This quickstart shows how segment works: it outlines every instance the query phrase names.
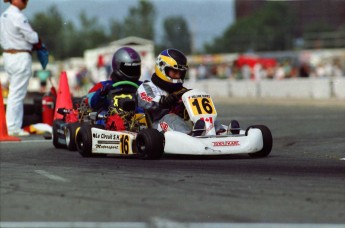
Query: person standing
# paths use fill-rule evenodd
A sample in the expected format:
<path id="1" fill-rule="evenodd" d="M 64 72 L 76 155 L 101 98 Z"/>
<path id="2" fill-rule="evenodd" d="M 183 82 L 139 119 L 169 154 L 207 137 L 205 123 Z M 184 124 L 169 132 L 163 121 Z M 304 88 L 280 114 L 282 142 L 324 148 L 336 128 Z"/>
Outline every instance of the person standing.
<path id="1" fill-rule="evenodd" d="M 11 5 L 1 14 L 0 21 L 0 43 L 3 49 L 3 58 L 5 70 L 9 76 L 9 92 L 7 102 L 6 116 L 8 132 L 9 135 L 22 136 L 30 135 L 21 129 L 23 121 L 24 109 L 24 99 L 26 95 L 30 77 L 32 74 L 32 50 L 39 50 L 42 46 L 42 44 L 37 33 L 31 27 L 26 16 L 22 12 L 27 6 L 29 0 L 4 0 L 4 2 L 9 2 Z"/>

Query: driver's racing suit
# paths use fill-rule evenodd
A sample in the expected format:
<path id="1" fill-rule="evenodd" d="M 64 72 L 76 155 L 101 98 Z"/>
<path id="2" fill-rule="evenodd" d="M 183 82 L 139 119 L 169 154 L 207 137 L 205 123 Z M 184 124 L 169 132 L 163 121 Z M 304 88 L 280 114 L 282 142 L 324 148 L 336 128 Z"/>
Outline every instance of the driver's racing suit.
<path id="1" fill-rule="evenodd" d="M 86 95 L 88 104 L 91 109 L 101 114 L 108 114 L 109 110 L 109 107 L 115 107 L 115 103 L 119 104 L 120 102 L 114 102 L 119 99 L 126 100 L 133 100 L 135 103 L 135 113 L 143 113 L 143 110 L 137 106 L 136 101 L 136 88 L 130 85 L 119 85 L 113 88 L 114 80 L 105 80 L 107 81 L 102 81 L 96 84 L 90 89 L 88 94 Z M 96 124 L 105 124 L 104 120 L 98 120 Z M 117 95 L 113 96 L 108 96 L 108 93 L 113 93 Z M 137 84 L 141 84 L 140 80 Z"/>
<path id="2" fill-rule="evenodd" d="M 108 107 L 110 106 L 112 101 L 108 99 L 107 94 L 111 90 L 112 91 L 116 91 L 116 93 L 132 94 L 136 94 L 136 90 L 133 86 L 125 85 L 121 85 L 116 87 L 112 87 L 112 86 L 115 82 L 112 80 L 105 80 L 107 81 L 103 81 L 99 82 L 92 87 L 89 91 L 87 95 L 88 100 L 88 104 L 91 109 L 95 111 L 108 111 Z M 137 113 L 142 112 L 141 108 Z M 139 85 L 141 84 L 140 80 L 137 84 Z M 109 91 L 105 92 L 105 90 L 104 89 L 110 90 Z M 102 94 L 102 92 L 106 93 Z M 132 98 L 135 99 L 135 97 Z"/>
<path id="3" fill-rule="evenodd" d="M 193 126 L 190 121 L 186 121 L 182 118 L 183 110 L 180 109 L 181 105 L 177 104 L 173 106 L 168 109 L 160 107 L 160 100 L 162 96 L 168 96 L 169 94 L 167 91 L 163 90 L 157 86 L 151 81 L 146 81 L 140 85 L 137 91 L 138 106 L 142 108 L 147 111 L 150 116 L 152 120 L 153 127 L 159 131 L 167 131 L 171 130 L 178 131 L 183 133 L 190 134 L 192 130 Z M 215 124 L 216 131 L 224 128 L 220 123 L 216 121 Z"/>

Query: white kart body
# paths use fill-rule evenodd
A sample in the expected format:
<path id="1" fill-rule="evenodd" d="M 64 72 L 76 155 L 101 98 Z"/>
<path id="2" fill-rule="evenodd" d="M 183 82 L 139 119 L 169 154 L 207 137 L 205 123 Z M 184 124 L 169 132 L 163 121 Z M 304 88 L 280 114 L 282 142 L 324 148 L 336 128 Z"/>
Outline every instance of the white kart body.
<path id="1" fill-rule="evenodd" d="M 219 136 L 193 137 L 179 132 L 173 131 L 169 131 L 164 134 L 165 138 L 165 142 L 164 153 L 169 154 L 179 154 L 208 155 L 218 155 L 233 154 L 250 153 L 254 153 L 260 151 L 263 147 L 262 132 L 258 129 L 253 128 L 248 130 L 248 136 L 244 135 L 244 131 L 241 131 L 241 134 L 234 136 L 224 135 L 226 136 Z"/>
<path id="2" fill-rule="evenodd" d="M 137 135 L 137 133 L 126 131 L 113 131 L 105 130 L 93 127 L 91 128 L 92 138 L 92 154 L 112 154 L 119 155 L 134 154 L 135 148 L 133 148 L 133 142 Z"/>
<path id="3" fill-rule="evenodd" d="M 203 136 L 195 137 L 176 131 L 168 131 L 164 133 L 165 140 L 164 153 L 169 154 L 202 155 L 219 155 L 247 153 L 254 153 L 260 151 L 263 147 L 263 136 L 260 129 L 252 128 L 249 129 L 246 136 L 244 129 L 240 131 L 240 134 L 234 135 L 231 134 L 227 135 L 216 135 L 214 123 L 217 117 L 217 113 L 210 95 L 205 92 L 195 89 L 185 92 L 182 98 L 183 102 L 189 115 L 191 121 L 195 123 L 198 119 L 203 118 L 206 125 L 206 134 Z"/>

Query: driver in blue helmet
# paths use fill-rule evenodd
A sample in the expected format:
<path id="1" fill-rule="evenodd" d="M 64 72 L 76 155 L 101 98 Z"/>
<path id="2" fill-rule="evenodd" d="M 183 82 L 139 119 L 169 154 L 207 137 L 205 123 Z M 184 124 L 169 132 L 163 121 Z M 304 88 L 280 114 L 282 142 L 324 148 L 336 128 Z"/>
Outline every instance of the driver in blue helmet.
<path id="1" fill-rule="evenodd" d="M 137 91 L 138 106 L 144 109 L 149 114 L 152 121 L 153 128 L 157 129 L 160 131 L 167 131 L 172 130 L 181 132 L 195 136 L 201 136 L 205 134 L 205 121 L 200 119 L 194 123 L 194 126 L 190 126 L 183 118 L 183 110 L 178 110 L 179 106 L 178 104 L 181 96 L 186 90 L 183 85 L 187 70 L 188 70 L 187 58 L 181 51 L 174 49 L 166 49 L 159 54 L 156 60 L 155 71 L 151 78 L 151 81 L 144 81 L 139 87 Z M 222 133 L 226 131 L 222 124 L 217 121 L 214 122 L 217 134 Z"/>

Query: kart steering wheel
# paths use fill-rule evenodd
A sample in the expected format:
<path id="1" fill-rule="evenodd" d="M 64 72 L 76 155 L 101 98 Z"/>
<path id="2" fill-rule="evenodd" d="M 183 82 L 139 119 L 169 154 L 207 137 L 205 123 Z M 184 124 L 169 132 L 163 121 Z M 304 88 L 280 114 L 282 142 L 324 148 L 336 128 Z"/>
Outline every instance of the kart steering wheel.
<path id="1" fill-rule="evenodd" d="M 130 85 L 136 88 L 140 87 L 135 83 L 131 81 L 120 81 L 118 82 L 117 82 L 113 84 L 112 83 L 112 87 L 116 87 L 122 85 Z"/>

